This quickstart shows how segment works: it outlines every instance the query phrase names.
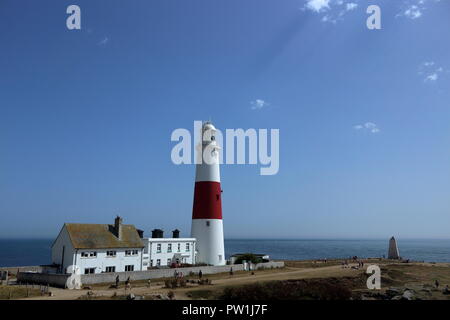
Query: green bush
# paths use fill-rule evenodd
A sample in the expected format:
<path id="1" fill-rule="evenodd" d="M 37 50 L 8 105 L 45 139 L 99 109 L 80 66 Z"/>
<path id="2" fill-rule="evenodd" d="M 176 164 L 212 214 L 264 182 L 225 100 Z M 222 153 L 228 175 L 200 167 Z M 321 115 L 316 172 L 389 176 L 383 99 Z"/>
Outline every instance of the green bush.
<path id="1" fill-rule="evenodd" d="M 235 263 L 237 264 L 241 264 L 244 260 L 255 264 L 263 262 L 262 261 L 262 259 L 251 253 L 245 253 L 236 257 Z"/>

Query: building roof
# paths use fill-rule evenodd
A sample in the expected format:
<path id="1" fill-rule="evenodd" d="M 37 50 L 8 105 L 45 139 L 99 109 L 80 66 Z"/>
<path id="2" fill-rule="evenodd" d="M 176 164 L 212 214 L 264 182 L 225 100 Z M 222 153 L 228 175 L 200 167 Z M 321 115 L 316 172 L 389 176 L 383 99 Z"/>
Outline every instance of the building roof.
<path id="1" fill-rule="evenodd" d="M 96 249 L 119 248 L 143 248 L 144 245 L 134 225 L 129 225 L 121 224 L 122 229 L 121 232 L 121 237 L 119 240 L 114 231 L 114 225 L 104 224 L 87 224 L 65 223 L 65 226 L 73 245 L 75 249 Z"/>

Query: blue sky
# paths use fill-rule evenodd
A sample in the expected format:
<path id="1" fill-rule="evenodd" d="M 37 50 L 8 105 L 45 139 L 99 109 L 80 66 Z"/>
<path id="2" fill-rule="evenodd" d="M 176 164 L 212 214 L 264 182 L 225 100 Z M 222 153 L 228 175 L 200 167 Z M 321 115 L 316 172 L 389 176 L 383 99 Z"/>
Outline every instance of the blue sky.
<path id="1" fill-rule="evenodd" d="M 259 165 L 222 165 L 223 210 L 225 234 L 228 238 L 384 238 L 394 235 L 401 238 L 447 238 L 450 221 L 450 41 L 450 1 L 276 0 L 160 0 L 144 1 L 88 0 L 60 1 L 2 0 L 0 6 L 0 237 L 55 237 L 64 222 L 110 223 L 118 213 L 128 222 L 148 231 L 159 226 L 167 231 L 178 227 L 184 235 L 189 235 L 195 170 L 193 165 L 174 166 L 171 161 L 171 132 L 177 128 L 192 129 L 193 121 L 212 119 L 218 128 L 280 128 L 280 172 L 273 176 L 259 176 Z M 66 7 L 71 4 L 79 4 L 82 14 L 82 29 L 69 31 L 66 27 Z M 368 30 L 366 7 L 377 3 L 382 9 L 382 30 Z"/>

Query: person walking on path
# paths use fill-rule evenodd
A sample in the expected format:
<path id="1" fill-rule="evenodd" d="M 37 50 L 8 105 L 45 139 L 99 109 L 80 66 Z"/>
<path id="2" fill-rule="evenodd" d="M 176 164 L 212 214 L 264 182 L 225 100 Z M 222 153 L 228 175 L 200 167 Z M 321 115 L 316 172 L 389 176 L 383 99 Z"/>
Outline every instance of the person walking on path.
<path id="1" fill-rule="evenodd" d="M 117 275 L 115 281 L 115 285 L 117 289 L 119 286 L 119 275 Z"/>

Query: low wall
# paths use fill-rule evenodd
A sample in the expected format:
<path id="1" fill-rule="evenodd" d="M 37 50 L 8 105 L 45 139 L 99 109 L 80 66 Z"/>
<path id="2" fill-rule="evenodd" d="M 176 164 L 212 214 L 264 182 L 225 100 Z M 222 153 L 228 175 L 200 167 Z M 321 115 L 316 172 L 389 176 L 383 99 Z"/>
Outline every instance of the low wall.
<path id="1" fill-rule="evenodd" d="M 10 267 L 0 267 L 0 271 L 6 271 L 10 274 L 15 275 L 19 272 L 27 272 L 48 273 L 55 273 L 57 272 L 57 268 L 49 265 L 39 265 L 37 266 L 30 266 Z"/>
<path id="2" fill-rule="evenodd" d="M 244 271 L 244 264 L 234 264 L 236 265 L 214 266 L 188 267 L 186 268 L 171 268 L 142 271 L 107 273 L 92 274 L 86 275 L 81 275 L 81 281 L 83 285 L 103 283 L 114 283 L 117 276 L 119 276 L 119 281 L 126 281 L 129 277 L 131 281 L 143 280 L 173 277 L 175 272 L 175 271 L 182 272 L 186 277 L 190 272 L 197 273 L 201 270 L 203 275 L 220 273 L 229 272 L 232 267 L 234 271 Z M 262 269 L 279 268 L 284 267 L 284 262 L 274 262 L 260 263 L 253 266 L 252 270 Z"/>
<path id="3" fill-rule="evenodd" d="M 284 261 L 271 261 L 269 262 L 268 262 L 256 264 L 256 270 L 261 269 L 281 268 L 282 268 L 285 266 Z"/>
<path id="4" fill-rule="evenodd" d="M 67 288 L 67 281 L 71 275 L 69 274 L 54 274 L 46 273 L 24 272 L 19 272 L 17 275 L 17 283 L 26 283 L 35 284 L 48 285 L 54 287 Z"/>

